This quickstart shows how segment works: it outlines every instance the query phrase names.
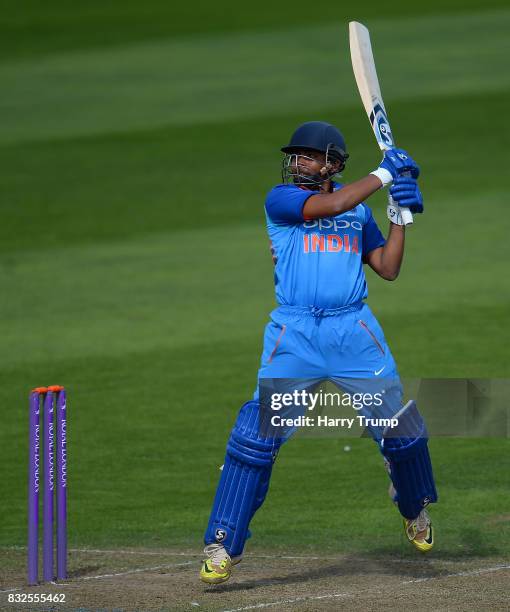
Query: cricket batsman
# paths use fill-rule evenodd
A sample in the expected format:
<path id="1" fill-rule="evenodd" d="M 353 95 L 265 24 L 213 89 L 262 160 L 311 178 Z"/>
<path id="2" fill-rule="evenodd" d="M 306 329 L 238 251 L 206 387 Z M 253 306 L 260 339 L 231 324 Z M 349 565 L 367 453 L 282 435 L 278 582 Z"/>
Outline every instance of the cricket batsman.
<path id="1" fill-rule="evenodd" d="M 274 277 L 277 306 L 266 325 L 257 388 L 252 399 L 242 406 L 227 443 L 225 460 L 205 535 L 205 556 L 199 577 L 206 583 L 222 583 L 230 578 L 233 566 L 241 560 L 251 519 L 266 497 L 273 465 L 281 445 L 290 435 L 275 436 L 260 428 L 262 414 L 261 381 L 279 381 L 284 388 L 290 380 L 301 389 L 310 389 L 325 379 L 350 392 L 361 392 L 382 389 L 383 405 L 363 409 L 362 414 L 378 417 L 399 417 L 396 430 L 374 426 L 368 428 L 382 455 L 390 477 L 390 495 L 402 516 L 406 537 L 420 551 L 427 552 L 433 547 L 433 529 L 426 507 L 437 500 L 425 425 L 414 401 L 402 404 L 402 389 L 396 365 L 381 328 L 366 302 L 367 287 L 363 265 L 367 264 L 382 278 L 390 281 L 397 278 L 403 258 L 405 229 L 399 207 L 409 208 L 412 213 L 423 213 L 423 201 L 417 182 L 419 167 L 403 149 L 392 149 L 385 152 L 379 167 L 360 180 L 345 185 L 333 180 L 344 169 L 348 156 L 344 139 L 337 127 L 321 121 L 312 121 L 299 126 L 283 149 L 282 183 L 270 190 L 265 203 L 266 222 L 275 266 Z M 385 239 L 364 200 L 375 192 L 390 185 L 388 209 L 389 231 Z"/>

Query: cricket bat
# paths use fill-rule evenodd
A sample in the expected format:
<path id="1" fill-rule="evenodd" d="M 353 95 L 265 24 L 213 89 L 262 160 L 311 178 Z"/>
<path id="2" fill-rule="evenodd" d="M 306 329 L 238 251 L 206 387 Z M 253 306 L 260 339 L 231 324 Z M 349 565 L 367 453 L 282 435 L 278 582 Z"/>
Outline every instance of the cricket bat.
<path id="1" fill-rule="evenodd" d="M 392 149 L 395 145 L 382 97 L 371 45 L 369 31 L 364 25 L 358 22 L 352 21 L 349 25 L 349 35 L 351 58 L 354 75 L 361 98 L 378 144 L 381 150 Z M 402 218 L 405 225 L 413 224 L 413 216 L 408 208 L 401 208 Z"/>

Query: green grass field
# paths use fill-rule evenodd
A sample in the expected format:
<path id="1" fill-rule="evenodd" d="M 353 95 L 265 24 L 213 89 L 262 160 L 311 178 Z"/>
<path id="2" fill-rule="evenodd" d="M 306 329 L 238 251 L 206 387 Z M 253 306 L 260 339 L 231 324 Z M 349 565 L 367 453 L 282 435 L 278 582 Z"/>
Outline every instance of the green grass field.
<path id="1" fill-rule="evenodd" d="M 32 0 L 24 9 L 11 7 L 0 29 L 0 117 L 0 275 L 1 399 L 0 460 L 2 467 L 0 546 L 25 544 L 28 391 L 35 385 L 65 383 L 69 393 L 70 544 L 74 546 L 178 546 L 199 550 L 229 430 L 239 407 L 253 393 L 265 320 L 274 305 L 271 261 L 264 227 L 263 198 L 279 178 L 280 148 L 298 123 L 315 118 L 334 122 L 344 131 L 351 156 L 343 180 L 356 180 L 377 166 L 379 155 L 354 84 L 348 52 L 347 21 L 362 18 L 371 29 L 383 92 L 396 138 L 420 161 L 426 212 L 409 232 L 405 264 L 397 283 L 385 283 L 369 271 L 369 302 L 380 321 L 404 377 L 509 377 L 507 184 L 509 71 L 507 67 L 510 14 L 505 1 L 463 2 L 432 0 L 423 8 L 395 1 L 382 16 L 373 2 L 344 14 L 325 3 L 292 2 L 262 2 L 245 9 L 230 1 L 179 6 L 153 0 L 143 3 L 87 2 L 78 7 L 55 1 L 45 12 Z M 352 451 L 345 454 L 342 440 L 295 439 L 281 451 L 267 503 L 253 522 L 253 547 L 390 553 L 402 547 L 398 516 L 385 498 L 386 478 L 373 443 L 364 439 L 351 441 Z M 431 442 L 441 501 L 433 511 L 438 527 L 437 556 L 501 556 L 510 554 L 508 509 L 509 439 L 440 439 Z M 380 224 L 386 228 L 384 193 L 369 201 Z"/>

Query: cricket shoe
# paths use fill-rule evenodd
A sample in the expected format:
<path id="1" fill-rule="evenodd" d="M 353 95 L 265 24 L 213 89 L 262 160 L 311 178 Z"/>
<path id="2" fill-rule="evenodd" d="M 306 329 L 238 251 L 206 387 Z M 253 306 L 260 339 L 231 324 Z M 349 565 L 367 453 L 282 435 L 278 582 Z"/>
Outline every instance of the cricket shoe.
<path id="1" fill-rule="evenodd" d="M 204 553 L 208 556 L 203 562 L 200 574 L 201 580 L 209 584 L 218 584 L 226 581 L 230 578 L 232 571 L 232 566 L 238 564 L 242 559 L 242 555 L 232 557 L 228 554 L 223 545 L 215 543 L 207 545 L 204 549 Z"/>
<path id="2" fill-rule="evenodd" d="M 427 552 L 431 550 L 434 544 L 433 529 L 431 521 L 427 511 L 423 509 L 415 520 L 404 519 L 404 528 L 406 535 L 409 540 L 416 548 L 422 552 Z"/>

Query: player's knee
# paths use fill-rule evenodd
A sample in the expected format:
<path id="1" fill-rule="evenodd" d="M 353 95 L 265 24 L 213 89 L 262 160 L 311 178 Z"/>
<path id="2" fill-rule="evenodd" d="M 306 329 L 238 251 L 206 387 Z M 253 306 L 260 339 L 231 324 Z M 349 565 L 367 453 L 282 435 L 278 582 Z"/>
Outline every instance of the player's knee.
<path id="1" fill-rule="evenodd" d="M 279 440 L 266 437 L 260 429 L 260 423 L 259 404 L 255 401 L 249 401 L 243 405 L 233 429 L 227 445 L 227 454 L 241 463 L 254 467 L 269 467 L 273 462 L 279 448 Z"/>

